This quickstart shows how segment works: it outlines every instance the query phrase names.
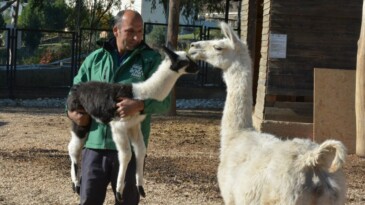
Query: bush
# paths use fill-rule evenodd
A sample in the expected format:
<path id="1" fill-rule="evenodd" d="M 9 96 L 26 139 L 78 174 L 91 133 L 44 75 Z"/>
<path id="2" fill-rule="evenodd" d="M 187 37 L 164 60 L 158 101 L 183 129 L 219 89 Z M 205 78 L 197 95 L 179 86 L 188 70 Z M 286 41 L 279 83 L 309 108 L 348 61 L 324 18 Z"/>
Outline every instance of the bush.
<path id="1" fill-rule="evenodd" d="M 145 39 L 147 44 L 154 48 L 159 48 L 163 45 L 165 45 L 166 39 L 166 34 L 167 30 L 166 26 L 156 26 L 156 24 L 148 35 L 146 35 L 146 39 Z"/>
<path id="2" fill-rule="evenodd" d="M 71 46 L 68 44 L 61 44 L 57 43 L 55 44 L 49 44 L 46 46 L 41 46 L 32 53 L 29 53 L 27 48 L 23 48 L 18 51 L 18 64 L 47 64 L 64 58 L 68 58 L 71 57 Z"/>

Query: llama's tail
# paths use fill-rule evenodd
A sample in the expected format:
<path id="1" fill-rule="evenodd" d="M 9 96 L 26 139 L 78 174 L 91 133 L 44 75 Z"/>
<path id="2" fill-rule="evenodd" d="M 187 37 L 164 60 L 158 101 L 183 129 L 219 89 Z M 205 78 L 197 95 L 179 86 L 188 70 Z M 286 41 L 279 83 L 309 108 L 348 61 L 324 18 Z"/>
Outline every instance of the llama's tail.
<path id="1" fill-rule="evenodd" d="M 315 167 L 324 169 L 331 173 L 335 172 L 341 168 L 342 168 L 345 162 L 346 157 L 347 153 L 346 147 L 340 141 L 334 140 L 326 140 L 321 144 L 317 147 L 308 153 L 307 152 L 306 161 L 306 165 L 310 167 Z"/>

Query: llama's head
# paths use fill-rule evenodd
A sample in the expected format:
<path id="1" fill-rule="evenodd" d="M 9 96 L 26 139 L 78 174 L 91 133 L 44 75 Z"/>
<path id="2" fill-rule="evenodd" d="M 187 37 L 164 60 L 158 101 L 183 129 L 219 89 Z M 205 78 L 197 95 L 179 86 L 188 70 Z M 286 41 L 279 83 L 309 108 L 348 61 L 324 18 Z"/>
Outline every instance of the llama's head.
<path id="1" fill-rule="evenodd" d="M 163 50 L 166 54 L 171 63 L 170 69 L 182 75 L 183 74 L 189 74 L 189 73 L 193 74 L 198 72 L 199 70 L 199 66 L 189 57 L 185 51 L 177 51 L 175 52 L 165 46 L 162 46 Z"/>
<path id="2" fill-rule="evenodd" d="M 246 56 L 248 56 L 248 50 L 246 44 L 241 41 L 235 32 L 227 23 L 221 22 L 220 26 L 222 33 L 225 37 L 225 38 L 217 40 L 212 40 L 200 41 L 191 43 L 189 51 L 189 55 L 195 60 L 200 60 L 205 61 L 214 66 L 223 70 L 227 69 L 234 63 L 238 61 L 242 61 L 246 60 Z"/>

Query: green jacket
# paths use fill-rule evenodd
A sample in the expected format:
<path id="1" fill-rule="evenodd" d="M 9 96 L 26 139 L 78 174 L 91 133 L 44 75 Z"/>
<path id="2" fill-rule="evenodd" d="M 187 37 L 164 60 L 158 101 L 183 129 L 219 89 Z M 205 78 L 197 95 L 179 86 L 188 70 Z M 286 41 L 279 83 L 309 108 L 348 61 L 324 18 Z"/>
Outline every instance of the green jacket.
<path id="1" fill-rule="evenodd" d="M 121 65 L 119 65 L 118 53 L 116 47 L 115 39 L 113 37 L 109 42 L 105 43 L 103 47 L 91 53 L 84 61 L 74 79 L 73 83 L 77 84 L 81 82 L 92 81 L 101 81 L 105 82 L 130 84 L 130 83 L 143 81 L 150 77 L 157 69 L 161 61 L 161 57 L 159 53 L 153 50 L 143 42 L 133 51 L 127 56 Z M 92 119 L 91 127 L 85 147 L 95 149 L 106 149 L 117 150 L 111 135 L 111 130 L 109 125 L 99 123 Z M 141 126 L 145 144 L 147 148 L 150 131 L 151 114 L 166 112 L 169 108 L 171 99 L 171 94 L 161 102 L 149 99 L 144 101 L 144 114 L 146 114 L 146 119 L 142 122 Z"/>

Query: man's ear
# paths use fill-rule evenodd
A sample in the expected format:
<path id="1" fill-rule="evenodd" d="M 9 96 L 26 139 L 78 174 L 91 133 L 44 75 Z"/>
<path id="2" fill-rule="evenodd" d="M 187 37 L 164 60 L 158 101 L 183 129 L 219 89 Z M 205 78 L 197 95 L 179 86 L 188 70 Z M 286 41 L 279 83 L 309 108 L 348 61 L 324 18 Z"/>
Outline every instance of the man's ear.
<path id="1" fill-rule="evenodd" d="M 119 27 L 115 26 L 113 28 L 113 33 L 116 38 L 118 34 L 118 28 Z"/>

